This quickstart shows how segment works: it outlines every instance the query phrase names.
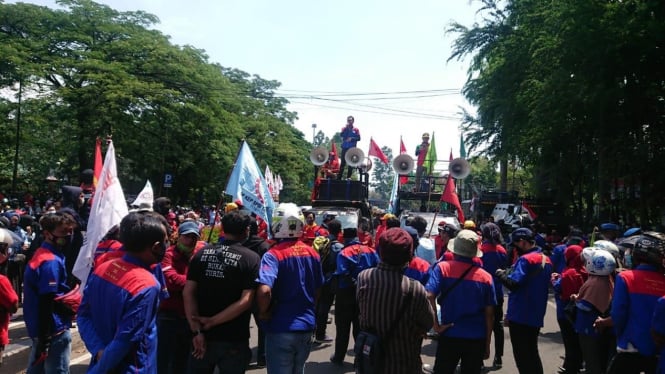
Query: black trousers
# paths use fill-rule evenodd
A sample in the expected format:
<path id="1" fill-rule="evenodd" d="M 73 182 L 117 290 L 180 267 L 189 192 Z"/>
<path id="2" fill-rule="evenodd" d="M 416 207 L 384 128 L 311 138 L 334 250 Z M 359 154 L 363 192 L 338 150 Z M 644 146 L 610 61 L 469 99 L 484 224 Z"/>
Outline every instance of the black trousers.
<path id="1" fill-rule="evenodd" d="M 335 318 L 336 332 L 334 358 L 341 361 L 345 356 L 348 349 L 351 327 L 353 330 L 354 342 L 358 332 L 359 324 L 358 317 L 359 313 L 355 295 L 355 287 L 337 290 L 335 304 Z"/>
<path id="2" fill-rule="evenodd" d="M 657 367 L 657 360 L 656 356 L 646 356 L 636 353 L 618 352 L 612 360 L 607 370 L 607 374 L 638 374 L 642 373 L 649 374 L 655 374 Z"/>
<path id="3" fill-rule="evenodd" d="M 520 374 L 543 374 L 543 368 L 538 349 L 538 336 L 540 328 L 517 323 L 510 321 L 509 326 L 509 330 L 513 352 L 516 365 Z"/>
<path id="4" fill-rule="evenodd" d="M 335 297 L 335 294 L 330 284 L 325 284 L 327 285 L 322 286 L 316 307 L 316 328 L 315 337 L 322 339 L 326 336 L 326 332 L 328 316 Z"/>
<path id="5" fill-rule="evenodd" d="M 344 169 L 346 166 L 346 161 L 345 156 L 348 149 L 342 148 L 342 152 L 340 158 L 340 169 L 338 175 L 338 179 L 341 180 L 343 175 Z M 346 179 L 351 178 L 352 172 L 353 172 L 353 168 L 349 166 L 348 169 L 347 175 Z"/>
<path id="6" fill-rule="evenodd" d="M 441 336 L 438 341 L 434 371 L 435 374 L 454 374 L 458 363 L 461 361 L 461 374 L 480 374 L 485 351 L 485 339 L 473 339 L 453 338 Z"/>
<path id="7" fill-rule="evenodd" d="M 583 359 L 582 350 L 580 343 L 580 340 L 577 333 L 576 333 L 572 324 L 569 320 L 564 318 L 565 319 L 558 319 L 557 321 L 559 325 L 563 341 L 565 354 L 564 355 L 564 362 L 562 366 L 567 372 L 574 373 L 579 372 L 582 366 Z M 588 364 L 587 366 L 587 373 L 588 371 Z"/>
<path id="8" fill-rule="evenodd" d="M 504 337 L 503 314 L 503 299 L 501 299 L 501 303 L 495 306 L 494 311 L 494 323 L 493 328 L 494 340 L 495 356 L 502 357 L 504 353 Z"/>

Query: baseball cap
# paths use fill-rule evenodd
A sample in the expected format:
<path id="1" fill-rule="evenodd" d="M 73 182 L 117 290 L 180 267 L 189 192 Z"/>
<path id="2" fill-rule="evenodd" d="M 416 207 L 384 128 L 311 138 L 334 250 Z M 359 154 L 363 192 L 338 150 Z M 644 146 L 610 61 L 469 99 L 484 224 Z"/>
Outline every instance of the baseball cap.
<path id="1" fill-rule="evenodd" d="M 200 236 L 199 229 L 197 224 L 193 221 L 185 221 L 179 226 L 178 231 L 179 235 L 196 234 L 199 238 Z"/>

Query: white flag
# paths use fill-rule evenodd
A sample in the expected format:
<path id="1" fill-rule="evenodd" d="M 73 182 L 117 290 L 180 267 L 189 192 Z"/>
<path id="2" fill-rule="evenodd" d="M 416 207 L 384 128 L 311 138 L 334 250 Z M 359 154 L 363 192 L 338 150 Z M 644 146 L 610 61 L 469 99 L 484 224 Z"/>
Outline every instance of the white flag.
<path id="1" fill-rule="evenodd" d="M 124 216 L 128 214 L 127 204 L 117 174 L 115 152 L 112 142 L 109 142 L 108 148 L 93 202 L 88 223 L 88 229 L 84 243 L 79 253 L 74 266 L 72 272 L 77 278 L 81 280 L 81 292 L 83 292 L 89 274 L 93 264 L 93 257 L 98 243 L 108 231 L 112 227 L 120 222 Z"/>
<path id="2" fill-rule="evenodd" d="M 149 180 L 148 180 L 142 191 L 139 193 L 134 201 L 131 205 L 141 208 L 150 207 L 151 209 L 153 204 L 154 198 L 154 194 L 153 189 Z"/>
<path id="3" fill-rule="evenodd" d="M 273 175 L 268 165 L 266 165 L 264 176 L 265 179 L 269 190 L 271 194 L 274 194 L 274 190 L 275 186 L 274 184 Z"/>

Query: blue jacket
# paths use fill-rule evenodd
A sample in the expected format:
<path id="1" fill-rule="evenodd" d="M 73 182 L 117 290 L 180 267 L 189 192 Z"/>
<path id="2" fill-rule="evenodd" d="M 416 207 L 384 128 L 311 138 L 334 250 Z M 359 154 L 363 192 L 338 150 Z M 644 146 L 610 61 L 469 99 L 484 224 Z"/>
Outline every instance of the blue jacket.
<path id="1" fill-rule="evenodd" d="M 494 289 L 492 276 L 476 264 L 471 259 L 455 255 L 454 261 L 442 261 L 433 265 L 430 271 L 430 277 L 425 288 L 427 292 L 437 296 L 438 303 L 441 307 L 441 316 L 438 323 L 442 324 L 454 324 L 441 335 L 448 337 L 470 339 L 485 339 L 486 335 L 485 307 L 497 305 Z M 440 299 L 441 293 L 452 286 L 471 266 L 471 269 L 457 286 L 449 292 L 444 300 Z"/>
<path id="2" fill-rule="evenodd" d="M 147 265 L 128 255 L 121 258 L 103 263 L 89 277 L 78 313 L 78 321 L 80 335 L 93 359 L 88 369 L 88 373 L 157 373 L 156 363 L 157 349 L 156 318 L 160 293 L 160 285 Z M 93 357 L 103 348 L 102 360 L 96 361 Z"/>
<path id="3" fill-rule="evenodd" d="M 257 282 L 270 287 L 272 296 L 272 317 L 264 325 L 267 332 L 278 333 L 297 331 L 313 331 L 315 327 L 315 304 L 316 292 L 323 284 L 324 278 L 318 253 L 310 246 L 298 240 L 286 240 L 273 246 L 262 258 Z"/>
<path id="4" fill-rule="evenodd" d="M 506 316 L 506 320 L 534 327 L 542 327 L 546 310 L 550 281 L 552 270 L 552 264 L 549 258 L 543 254 L 540 248 L 535 247 L 535 249 L 520 256 L 502 281 L 510 291 Z"/>
<path id="5" fill-rule="evenodd" d="M 350 128 L 346 126 L 342 130 L 340 134 L 342 141 L 341 146 L 343 150 L 355 147 L 357 143 L 360 139 L 360 134 L 358 129 L 354 127 Z M 351 138 L 351 141 L 346 141 L 347 138 Z"/>
<path id="6" fill-rule="evenodd" d="M 380 261 L 377 252 L 372 248 L 367 246 L 361 245 L 357 239 L 345 243 L 346 245 L 339 253 L 337 257 L 337 269 L 334 275 L 338 277 L 338 289 L 345 289 L 354 287 L 359 273 L 363 270 L 376 267 Z"/>
<path id="7" fill-rule="evenodd" d="M 665 336 L 665 296 L 659 298 L 656 305 L 651 323 L 651 327 L 654 332 L 662 336 Z M 659 357 L 657 373 L 660 374 L 665 374 L 665 347 L 662 347 L 659 353 Z"/>
<path id="8" fill-rule="evenodd" d="M 665 276 L 655 266 L 642 264 L 631 270 L 622 271 L 617 275 L 615 285 L 611 310 L 611 314 L 617 338 L 617 349 L 628 349 L 630 343 L 641 355 L 651 356 L 656 354 L 656 348 L 650 334 L 650 324 L 646 321 L 651 321 L 658 299 L 665 294 Z"/>
<path id="9" fill-rule="evenodd" d="M 493 276 L 493 279 L 497 303 L 502 305 L 504 296 L 503 291 L 503 286 L 502 284 L 495 274 L 497 269 L 505 269 L 508 265 L 508 257 L 507 252 L 503 246 L 499 244 L 494 245 L 486 242 L 482 243 L 480 248 L 483 253 L 482 261 L 483 265 L 482 264 L 483 269 Z"/>

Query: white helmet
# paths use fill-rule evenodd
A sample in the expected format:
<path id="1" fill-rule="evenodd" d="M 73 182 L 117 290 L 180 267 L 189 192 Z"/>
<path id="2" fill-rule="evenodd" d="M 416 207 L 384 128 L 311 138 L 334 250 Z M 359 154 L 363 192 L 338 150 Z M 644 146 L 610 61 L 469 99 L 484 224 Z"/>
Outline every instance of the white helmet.
<path id="1" fill-rule="evenodd" d="M 619 257 L 620 256 L 620 252 L 618 246 L 612 242 L 607 240 L 598 240 L 594 242 L 594 247 L 607 251 L 615 257 L 615 259 Z"/>
<path id="2" fill-rule="evenodd" d="M 14 236 L 11 231 L 8 230 L 4 228 L 0 228 L 0 243 L 5 243 L 9 246 L 11 246 L 14 242 Z"/>
<path id="3" fill-rule="evenodd" d="M 613 255 L 609 252 L 603 249 L 596 249 L 593 253 L 590 259 L 586 261 L 586 269 L 588 274 L 592 275 L 603 276 L 607 276 L 611 274 L 615 271 L 616 267 L 616 261 Z"/>
<path id="4" fill-rule="evenodd" d="M 581 255 L 583 260 L 585 264 L 589 261 L 590 261 L 595 251 L 599 250 L 599 248 L 595 247 L 585 247 L 582 252 Z"/>
<path id="5" fill-rule="evenodd" d="M 290 216 L 283 217 L 277 224 L 273 225 L 273 233 L 275 238 L 279 239 L 298 238 L 302 236 L 304 227 L 304 223 L 300 217 L 292 215 L 288 215 Z"/>

